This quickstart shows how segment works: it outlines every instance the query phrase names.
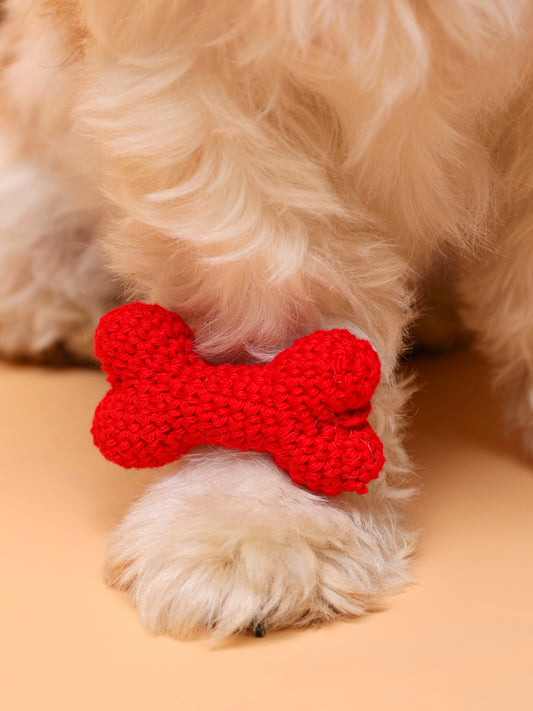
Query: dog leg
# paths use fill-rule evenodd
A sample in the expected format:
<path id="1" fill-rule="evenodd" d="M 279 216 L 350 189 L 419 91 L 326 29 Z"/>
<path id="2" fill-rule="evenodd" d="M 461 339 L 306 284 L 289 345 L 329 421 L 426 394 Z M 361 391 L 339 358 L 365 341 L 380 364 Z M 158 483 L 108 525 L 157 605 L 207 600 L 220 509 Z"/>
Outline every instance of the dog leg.
<path id="1" fill-rule="evenodd" d="M 184 636 L 208 630 L 215 636 L 315 623 L 339 616 L 361 615 L 409 580 L 407 561 L 414 539 L 404 521 L 404 479 L 409 467 L 401 442 L 400 413 L 408 388 L 395 383 L 395 366 L 410 312 L 407 257 L 358 194 L 353 172 L 346 165 L 347 149 L 342 127 L 353 114 L 351 103 L 341 124 L 329 90 L 317 88 L 307 61 L 296 67 L 272 49 L 255 57 L 254 25 L 219 25 L 212 14 L 224 5 L 211 4 L 205 16 L 191 2 L 177 18 L 170 41 L 150 33 L 162 23 L 154 8 L 174 12 L 168 3 L 143 5 L 143 21 L 133 20 L 135 14 L 116 13 L 110 4 L 97 3 L 90 19 L 94 41 L 87 44 L 88 80 L 82 100 L 85 122 L 106 158 L 108 196 L 122 217 L 107 237 L 107 249 L 114 270 L 155 302 L 180 314 L 194 330 L 199 353 L 210 360 L 267 361 L 297 338 L 318 329 L 345 326 L 371 341 L 382 362 L 382 382 L 373 400 L 371 425 L 384 443 L 387 465 L 366 496 L 343 495 L 330 500 L 298 487 L 265 455 L 208 450 L 191 453 L 133 507 L 113 538 L 108 566 L 109 581 L 128 592 L 150 630 Z M 350 86 L 350 69 L 339 67 L 338 97 Z M 120 59 L 123 39 L 127 45 L 127 62 Z"/>
<path id="2" fill-rule="evenodd" d="M 477 336 L 479 346 L 493 367 L 495 384 L 504 398 L 507 419 L 511 426 L 523 429 L 525 447 L 533 454 L 533 214 L 526 210 L 508 225 L 497 252 L 493 253 L 478 266 L 469 264 L 462 278 L 461 289 L 465 303 L 463 315 L 467 324 Z"/>
<path id="3" fill-rule="evenodd" d="M 2 275 L 0 282 L 0 353 L 5 357 L 56 361 L 60 355 L 70 360 L 86 359 L 91 356 L 94 329 L 99 318 L 112 304 L 111 280 L 106 277 L 93 235 L 96 221 L 95 213 L 66 181 L 51 168 L 32 160 L 12 161 L 5 150 L 0 138 L 0 268 Z"/>
<path id="4" fill-rule="evenodd" d="M 100 198 L 92 184 L 96 174 L 90 148 L 82 132 L 76 130 L 72 117 L 73 63 L 65 61 L 73 51 L 62 44 L 61 23 L 51 21 L 49 13 L 37 12 L 27 3 L 10 3 L 0 34 L 0 77 L 1 81 L 0 142 L 0 354 L 4 356 L 57 361 L 56 357 L 86 359 L 92 354 L 92 335 L 99 316 L 112 305 L 112 282 L 105 274 L 95 238 L 101 210 Z"/>

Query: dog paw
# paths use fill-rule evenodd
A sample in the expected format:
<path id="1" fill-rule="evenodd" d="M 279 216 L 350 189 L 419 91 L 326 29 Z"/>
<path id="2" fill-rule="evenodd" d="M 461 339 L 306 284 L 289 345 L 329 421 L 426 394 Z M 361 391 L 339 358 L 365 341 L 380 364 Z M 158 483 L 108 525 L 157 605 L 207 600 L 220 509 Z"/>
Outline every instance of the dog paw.
<path id="1" fill-rule="evenodd" d="M 259 637 L 271 630 L 319 623 L 340 616 L 349 617 L 366 613 L 381 597 L 399 591 L 410 579 L 406 561 L 413 545 L 413 535 L 397 524 L 395 509 L 384 499 L 347 495 L 331 500 L 295 486 L 268 456 L 211 450 L 186 457 L 179 472 L 157 483 L 136 503 L 114 534 L 107 566 L 107 579 L 113 587 L 127 591 L 149 631 L 183 637 L 207 633 L 217 639 L 236 633 L 251 633 Z"/>
<path id="2" fill-rule="evenodd" d="M 94 320 L 63 332 L 58 331 L 50 338 L 42 339 L 35 337 L 30 325 L 24 334 L 20 333 L 20 328 L 12 329 L 8 327 L 3 330 L 0 326 L 0 358 L 18 363 L 58 367 L 85 366 L 95 362 L 93 351 L 93 336 L 97 321 Z"/>
<path id="3" fill-rule="evenodd" d="M 38 281 L 30 281 L 23 289 L 19 284 L 12 285 L 5 283 L 0 286 L 0 357 L 11 360 L 41 364 L 61 365 L 86 364 L 93 361 L 93 334 L 99 319 L 105 311 L 116 305 L 105 279 L 92 274 L 93 286 L 84 289 L 81 277 L 79 281 L 80 294 L 70 293 L 63 278 L 59 274 L 56 281 L 49 286 Z M 65 285 L 65 293 L 60 292 Z"/>
<path id="4" fill-rule="evenodd" d="M 100 207 L 97 194 L 50 166 L 48 161 L 15 155 L 15 145 L 0 130 L 0 298 L 0 357 L 40 363 L 65 364 L 88 361 L 92 354 L 94 329 L 100 316 L 113 306 L 116 286 L 105 272 L 97 236 Z"/>

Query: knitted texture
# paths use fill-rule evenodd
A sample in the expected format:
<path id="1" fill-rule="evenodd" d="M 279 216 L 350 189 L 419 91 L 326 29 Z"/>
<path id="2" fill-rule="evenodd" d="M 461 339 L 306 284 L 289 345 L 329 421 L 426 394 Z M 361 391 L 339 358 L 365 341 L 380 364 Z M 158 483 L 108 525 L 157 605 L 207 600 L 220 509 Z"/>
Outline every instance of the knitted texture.
<path id="1" fill-rule="evenodd" d="M 370 399 L 380 379 L 380 361 L 369 343 L 358 339 L 345 330 L 320 331 L 300 339 L 265 365 L 211 365 L 194 353 L 193 333 L 180 317 L 156 305 L 134 303 L 112 310 L 101 319 L 95 335 L 95 351 L 112 387 L 96 409 L 92 430 L 94 441 L 106 458 L 127 468 L 158 467 L 177 459 L 195 445 L 207 444 L 247 451 L 269 452 L 278 466 L 286 470 L 295 483 L 331 496 L 343 491 L 367 492 L 366 483 L 377 477 L 384 464 L 382 444 L 366 420 L 370 411 Z"/>

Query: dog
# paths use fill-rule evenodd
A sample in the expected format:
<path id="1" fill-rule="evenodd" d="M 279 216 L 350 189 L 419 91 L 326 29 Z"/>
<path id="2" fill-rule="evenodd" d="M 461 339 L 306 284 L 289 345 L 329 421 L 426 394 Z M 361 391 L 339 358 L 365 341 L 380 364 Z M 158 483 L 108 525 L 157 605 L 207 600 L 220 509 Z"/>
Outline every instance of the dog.
<path id="1" fill-rule="evenodd" d="M 179 313 L 195 331 L 198 353 L 213 362 L 267 362 L 296 339 L 318 329 L 345 328 L 370 342 L 381 359 L 381 377 L 369 421 L 385 446 L 386 466 L 366 495 L 320 496 L 294 485 L 268 455 L 198 447 L 175 465 L 131 508 L 112 538 L 106 572 L 111 585 L 128 592 L 148 630 L 183 637 L 209 632 L 215 637 L 309 625 L 363 614 L 408 584 L 415 536 L 405 511 L 412 488 L 412 467 L 403 445 L 404 411 L 412 386 L 398 365 L 421 302 L 422 284 L 445 272 L 458 299 L 461 318 L 492 366 L 512 424 L 522 429 L 526 448 L 533 449 L 533 2 L 529 0 L 270 0 L 3 0 L 0 30 L 0 350 L 5 357 L 37 357 L 59 346 L 80 359 L 90 355 L 97 318 L 121 299 L 140 298 Z"/>

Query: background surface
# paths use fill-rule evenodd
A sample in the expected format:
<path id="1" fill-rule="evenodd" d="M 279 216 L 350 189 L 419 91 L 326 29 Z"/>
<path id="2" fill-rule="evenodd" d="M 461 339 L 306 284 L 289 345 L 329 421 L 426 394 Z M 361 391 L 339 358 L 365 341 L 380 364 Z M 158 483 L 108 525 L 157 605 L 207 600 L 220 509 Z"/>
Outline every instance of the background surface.
<path id="1" fill-rule="evenodd" d="M 416 398 L 409 442 L 423 491 L 413 506 L 413 516 L 423 530 L 414 567 L 419 583 L 403 594 L 386 600 L 381 612 L 354 622 L 340 622 L 315 630 L 269 634 L 265 639 L 244 638 L 213 648 L 207 641 L 185 642 L 153 637 L 143 630 L 127 600 L 103 585 L 101 571 L 106 538 L 130 501 L 140 494 L 149 478 L 145 473 L 129 473 L 104 461 L 91 444 L 89 430 L 94 408 L 106 389 L 104 377 L 96 371 L 53 371 L 31 367 L 0 365 L 1 585 L 0 705 L 6 711 L 54 709 L 58 711 L 169 709 L 231 711 L 360 709 L 364 711 L 517 710 L 531 708 L 533 617 L 533 466 L 524 459 L 517 438 L 506 438 L 500 424 L 497 405 L 491 397 L 484 368 L 473 356 L 458 353 L 415 361 L 422 387 Z"/>

